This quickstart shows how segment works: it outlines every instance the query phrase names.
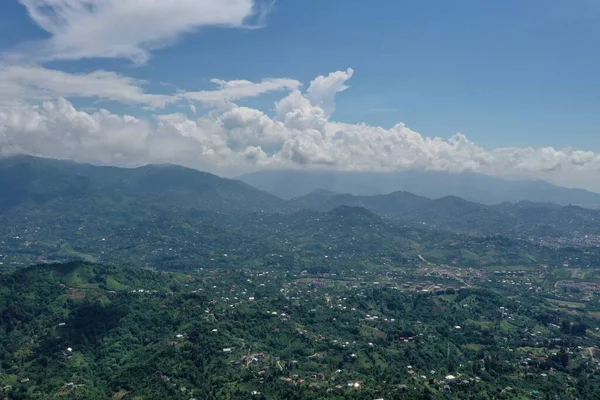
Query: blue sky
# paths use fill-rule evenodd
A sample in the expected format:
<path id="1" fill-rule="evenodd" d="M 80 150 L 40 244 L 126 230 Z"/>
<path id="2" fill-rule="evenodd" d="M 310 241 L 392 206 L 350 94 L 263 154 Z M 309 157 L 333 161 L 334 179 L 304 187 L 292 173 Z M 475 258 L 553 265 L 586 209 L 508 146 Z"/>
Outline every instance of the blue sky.
<path id="1" fill-rule="evenodd" d="M 584 187 L 600 167 L 600 51 L 600 3 L 592 0 L 419 1 L 297 0 L 233 0 L 228 10 L 218 0 L 175 0 L 168 11 L 155 0 L 147 0 L 147 11 L 124 11 L 129 0 L 59 0 L 60 10 L 36 8 L 33 0 L 8 0 L 0 3 L 0 67 L 32 66 L 73 75 L 91 74 L 99 70 L 116 74 L 110 79 L 127 79 L 144 93 L 171 96 L 178 93 L 219 89 L 210 80 L 259 82 L 266 78 L 291 80 L 251 96 L 239 96 L 215 107 L 214 102 L 169 100 L 164 107 L 148 107 L 145 99 L 125 100 L 131 95 L 94 93 L 76 88 L 63 94 L 56 86 L 49 90 L 28 71 L 19 88 L 10 87 L 30 105 L 63 97 L 78 110 L 92 115 L 101 107 L 116 115 L 130 114 L 151 125 L 193 126 L 197 130 L 207 129 L 204 114 L 221 113 L 216 117 L 221 125 L 228 106 L 261 111 L 270 122 L 283 125 L 264 129 L 294 129 L 294 133 L 268 132 L 252 141 L 239 132 L 226 137 L 228 151 L 236 148 L 257 167 L 294 164 L 356 169 L 422 168 L 458 170 L 471 169 L 489 174 L 500 168 L 502 174 L 533 176 Z M 392 146 L 381 145 L 395 156 L 371 167 L 351 152 L 331 150 L 311 157 L 324 142 L 307 142 L 310 132 L 297 133 L 298 126 L 286 122 L 276 104 L 296 89 L 300 94 L 293 109 L 313 116 L 321 111 L 303 108 L 301 98 L 324 110 L 323 98 L 336 105 L 324 113 L 323 139 L 333 148 L 341 143 L 333 143 L 338 122 L 346 124 L 344 144 L 355 150 L 357 135 L 379 140 L 375 127 L 391 130 L 401 121 L 422 137 L 417 152 L 426 153 L 426 162 L 415 155 L 410 132 L 399 133 Z M 453 150 L 470 152 L 452 155 L 451 160 L 432 160 L 448 151 L 425 142 L 440 136 Z M 328 79 L 320 89 L 321 98 L 309 95 L 311 83 L 318 75 Z M 233 168 L 199 155 L 198 167 Z M 494 160 L 507 157 L 507 149 L 521 149 L 509 167 Z M 69 30 L 61 28 L 60 11 L 76 10 L 83 4 L 90 9 L 67 13 Z M 476 149 L 472 150 L 450 141 L 460 131 Z M 195 137 L 207 156 L 206 131 L 192 134 L 178 134 Z M 332 86 L 331 72 L 353 70 Z M 192 165 L 193 154 L 173 153 L 174 157 Z M 124 49 L 113 50 L 120 45 L 119 34 L 130 39 Z M 33 85 L 25 79 L 35 79 L 36 93 L 22 94 Z M 372 130 L 358 134 L 353 131 L 364 124 Z M 118 158 L 97 157 L 96 161 L 117 162 Z M 112 41 L 97 38 L 116 32 Z M 109 26 L 113 15 L 119 16 L 114 28 Z M 573 172 L 584 169 L 585 174 L 572 178 Z M 570 148 L 583 152 L 571 158 Z M 175 22 L 162 26 L 161 17 Z M 360 154 L 378 155 L 369 148 Z M 55 19 L 49 26 L 44 21 L 49 16 Z M 140 162 L 157 158 L 146 155 Z M 185 18 L 199 8 L 197 16 Z M 46 7 L 53 2 L 40 0 Z"/>

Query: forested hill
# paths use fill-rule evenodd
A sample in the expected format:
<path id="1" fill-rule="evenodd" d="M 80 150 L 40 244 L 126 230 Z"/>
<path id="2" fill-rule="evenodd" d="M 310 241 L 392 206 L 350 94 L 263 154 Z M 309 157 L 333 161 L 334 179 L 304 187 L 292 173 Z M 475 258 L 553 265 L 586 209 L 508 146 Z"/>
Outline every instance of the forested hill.
<path id="1" fill-rule="evenodd" d="M 600 212 L 581 208 L 533 203 L 504 204 L 496 206 L 485 206 L 454 197 L 432 200 L 403 192 L 380 196 L 353 196 L 321 191 L 300 199 L 285 201 L 236 181 L 177 166 L 150 166 L 133 169 L 97 167 L 69 162 L 21 156 L 0 160 L 0 186 L 5 189 L 0 195 L 0 268 L 19 267 L 40 260 L 60 261 L 79 260 L 172 268 L 187 268 L 235 265 L 297 265 L 309 262 L 321 266 L 328 255 L 328 266 L 334 261 L 358 264 L 366 260 L 386 258 L 414 262 L 420 255 L 441 263 L 460 263 L 464 265 L 504 265 L 508 263 L 571 263 L 584 266 L 591 265 L 598 248 L 592 247 L 600 232 Z M 554 246 L 555 250 L 540 248 L 538 244 Z M 578 250 L 566 249 L 577 245 Z"/>
<path id="2" fill-rule="evenodd" d="M 433 228 L 480 235 L 492 235 L 499 234 L 512 237 L 563 237 L 573 244 L 579 241 L 585 244 L 585 235 L 600 235 L 600 211 L 573 206 L 560 206 L 548 203 L 516 202 L 490 206 L 467 201 L 455 196 L 444 197 L 436 200 L 401 191 L 383 195 L 363 196 L 336 193 L 320 189 L 287 202 L 239 181 L 221 178 L 211 174 L 173 165 L 152 165 L 132 169 L 109 167 L 99 167 L 71 162 L 25 156 L 0 159 L 0 187 L 5 189 L 0 196 L 0 212 L 16 218 L 28 217 L 37 212 L 51 216 L 68 213 L 80 215 L 91 211 L 108 218 L 112 215 L 156 215 L 161 212 L 182 211 L 205 211 L 223 214 L 247 213 L 251 212 L 272 213 L 292 212 L 303 209 L 328 211 L 340 206 L 363 207 L 382 216 L 392 218 L 404 224 L 427 225 Z M 293 179 L 286 182 L 290 187 L 297 184 Z"/>
<path id="3" fill-rule="evenodd" d="M 373 270 L 359 270 L 332 278 L 275 269 L 224 269 L 175 274 L 128 267 L 78 263 L 33 266 L 0 277 L 0 386 L 5 399 L 20 400 L 75 399 L 79 400 L 302 399 L 356 400 L 391 399 L 528 399 L 533 394 L 567 394 L 573 398 L 594 399 L 600 395 L 596 363 L 591 354 L 597 353 L 596 320 L 586 315 L 556 308 L 557 304 L 517 292 L 507 297 L 485 289 L 446 289 L 428 294 L 370 282 Z"/>
<path id="4" fill-rule="evenodd" d="M 15 208 L 45 207 L 50 211 L 54 208 L 68 208 L 75 213 L 79 211 L 78 206 L 87 203 L 95 203 L 99 207 L 107 207 L 119 213 L 126 208 L 136 208 L 142 205 L 165 209 L 176 208 L 199 209 L 220 212 L 278 211 L 286 206 L 285 202 L 272 195 L 268 194 L 239 181 L 221 178 L 208 173 L 173 165 L 151 165 L 135 168 L 100 167 L 66 161 L 39 158 L 27 156 L 18 156 L 0 159 L 0 186 L 4 189 L 0 198 L 0 212 L 7 212 Z"/>

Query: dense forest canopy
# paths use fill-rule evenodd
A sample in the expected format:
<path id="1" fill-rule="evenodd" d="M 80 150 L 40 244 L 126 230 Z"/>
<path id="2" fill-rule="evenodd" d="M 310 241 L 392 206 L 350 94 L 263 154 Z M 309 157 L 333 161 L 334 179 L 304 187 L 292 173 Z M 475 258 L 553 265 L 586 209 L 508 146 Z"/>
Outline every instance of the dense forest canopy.
<path id="1" fill-rule="evenodd" d="M 69 263 L 34 266 L 3 276 L 0 288 L 0 381 L 10 399 L 44 399 L 58 397 L 78 399 L 202 399 L 287 398 L 328 399 L 421 398 L 425 399 L 558 398 L 597 398 L 600 394 L 600 373 L 597 362 L 598 321 L 588 314 L 554 307 L 554 303 L 530 295 L 464 287 L 461 283 L 449 280 L 433 293 L 397 287 L 377 269 L 343 274 L 312 274 L 307 271 L 225 269 L 178 273 L 96 264 Z"/>

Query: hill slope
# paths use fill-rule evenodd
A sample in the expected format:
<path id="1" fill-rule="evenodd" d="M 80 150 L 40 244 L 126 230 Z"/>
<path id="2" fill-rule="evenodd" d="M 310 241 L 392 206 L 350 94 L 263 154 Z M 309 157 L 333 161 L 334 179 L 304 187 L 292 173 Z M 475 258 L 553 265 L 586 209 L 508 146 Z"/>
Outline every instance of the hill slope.
<path id="1" fill-rule="evenodd" d="M 23 156 L 0 159 L 0 187 L 8 188 L 0 198 L 0 212 L 5 212 L 24 203 L 27 207 L 38 206 L 52 206 L 75 201 L 102 201 L 120 205 L 133 198 L 137 201 L 147 201 L 164 208 L 171 207 L 184 207 L 215 211 L 277 211 L 286 205 L 283 201 L 272 195 L 265 193 L 242 182 L 221 178 L 208 173 L 173 165 L 151 165 L 132 169 L 111 167 L 99 167 L 71 162 Z"/>
<path id="2" fill-rule="evenodd" d="M 593 318 L 597 305 L 574 310 L 556 308 L 556 304 L 514 286 L 506 295 L 483 288 L 463 286 L 479 280 L 477 276 L 433 278 L 422 269 L 407 277 L 402 271 L 364 267 L 334 275 L 281 270 L 209 270 L 183 274 L 93 264 L 72 263 L 29 267 L 0 277 L 0 384 L 4 398 L 19 400 L 75 399 L 79 400 L 196 399 L 292 399 L 371 400 L 375 398 L 450 400 L 473 398 L 528 398 L 533 389 L 551 396 L 567 392 L 580 399 L 599 399 L 596 361 L 598 320 Z M 330 215 L 334 218 L 368 220 L 374 218 L 363 210 L 343 208 Z M 409 289 L 401 283 L 416 279 L 434 289 Z M 459 375 L 461 379 L 447 378 L 449 374 Z"/>

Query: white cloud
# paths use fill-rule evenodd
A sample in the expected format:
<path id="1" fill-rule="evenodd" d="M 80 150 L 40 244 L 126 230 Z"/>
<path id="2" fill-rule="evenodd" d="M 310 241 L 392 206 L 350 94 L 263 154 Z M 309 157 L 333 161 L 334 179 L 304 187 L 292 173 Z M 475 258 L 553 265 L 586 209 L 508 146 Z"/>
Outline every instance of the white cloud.
<path id="1" fill-rule="evenodd" d="M 284 78 L 277 79 L 266 79 L 256 83 L 245 80 L 238 80 L 226 81 L 218 79 L 212 79 L 211 82 L 219 86 L 219 90 L 211 90 L 191 92 L 184 92 L 179 95 L 191 101 L 195 101 L 209 105 L 221 105 L 233 102 L 243 98 L 256 97 L 267 92 L 298 89 L 301 85 L 300 81 Z"/>
<path id="2" fill-rule="evenodd" d="M 260 15 L 264 14 L 263 9 L 255 10 L 254 0 L 19 0 L 26 8 L 33 22 L 50 34 L 50 38 L 42 42 L 35 43 L 27 50 L 27 55 L 37 60 L 56 60 L 79 59 L 96 57 L 111 58 L 127 58 L 139 63 L 147 61 L 150 51 L 163 46 L 177 39 L 181 35 L 209 26 L 242 27 L 245 20 L 257 11 Z"/>
<path id="3" fill-rule="evenodd" d="M 91 114 L 76 110 L 66 99 L 59 99 L 53 102 L 47 101 L 38 106 L 12 105 L 3 107 L 0 111 L 0 152 L 7 154 L 23 153 L 95 162 L 121 164 L 130 158 L 139 159 L 148 156 L 149 142 L 154 131 L 152 125 L 147 121 L 137 119 L 130 116 L 119 116 L 104 110 Z"/>
<path id="4" fill-rule="evenodd" d="M 208 106 L 223 106 L 244 98 L 255 97 L 273 91 L 296 90 L 302 85 L 299 81 L 287 78 L 265 79 L 259 82 L 252 82 L 245 80 L 226 81 L 214 78 L 210 81 L 220 87 L 215 90 L 210 90 L 190 92 L 181 91 L 174 94 L 155 94 L 147 93 L 143 87 L 146 82 L 112 72 L 100 70 L 84 74 L 72 74 L 35 65 L 0 65 L 0 102 L 53 100 L 59 97 L 70 98 L 89 98 L 106 99 L 128 104 L 134 104 L 152 108 L 162 108 L 168 104 L 178 102 L 183 99 L 192 102 L 198 102 Z M 193 113 L 197 112 L 195 104 L 189 104 L 189 108 Z"/>
<path id="5" fill-rule="evenodd" d="M 338 71 L 330 73 L 328 76 L 319 76 L 312 81 L 307 91 L 307 97 L 312 103 L 324 109 L 329 116 L 334 110 L 334 100 L 337 93 L 347 90 L 349 88 L 345 83 L 354 75 L 354 69 L 349 68 L 345 71 Z"/>
<path id="6" fill-rule="evenodd" d="M 57 70 L 47 69 L 40 66 L 30 66 L 16 65 L 4 66 L 0 65 L 0 102 L 7 102 L 17 100 L 32 100 L 36 101 L 54 99 L 58 97 L 84 97 L 105 99 L 117 101 L 124 103 L 142 105 L 154 108 L 161 108 L 167 104 L 178 100 L 176 96 L 155 94 L 147 94 L 142 87 L 143 82 L 111 72 L 101 70 L 86 74 L 70 74 Z"/>
<path id="7" fill-rule="evenodd" d="M 508 147 L 488 150 L 468 140 L 465 135 L 457 134 L 449 139 L 427 137 L 400 123 L 390 129 L 363 124 L 347 124 L 330 120 L 319 99 L 334 100 L 328 93 L 338 93 L 343 84 L 315 86 L 333 88 L 324 95 L 305 94 L 296 88 L 275 104 L 275 116 L 270 116 L 260 110 L 233 104 L 226 108 L 217 108 L 194 120 L 182 114 L 157 115 L 153 121 L 118 115 L 102 110 L 91 114 L 77 110 L 66 100 L 62 99 L 37 105 L 11 104 L 0 105 L 0 153 L 7 154 L 17 152 L 112 164 L 141 164 L 157 162 L 172 162 L 214 171 L 243 171 L 266 167 L 281 167 L 330 168 L 342 170 L 379 171 L 414 169 L 453 171 L 475 171 L 488 174 L 536 177 L 567 185 L 576 185 L 599 191 L 600 154 L 570 149 Z M 224 84 L 220 91 L 227 87 L 236 88 L 236 84 Z"/>

